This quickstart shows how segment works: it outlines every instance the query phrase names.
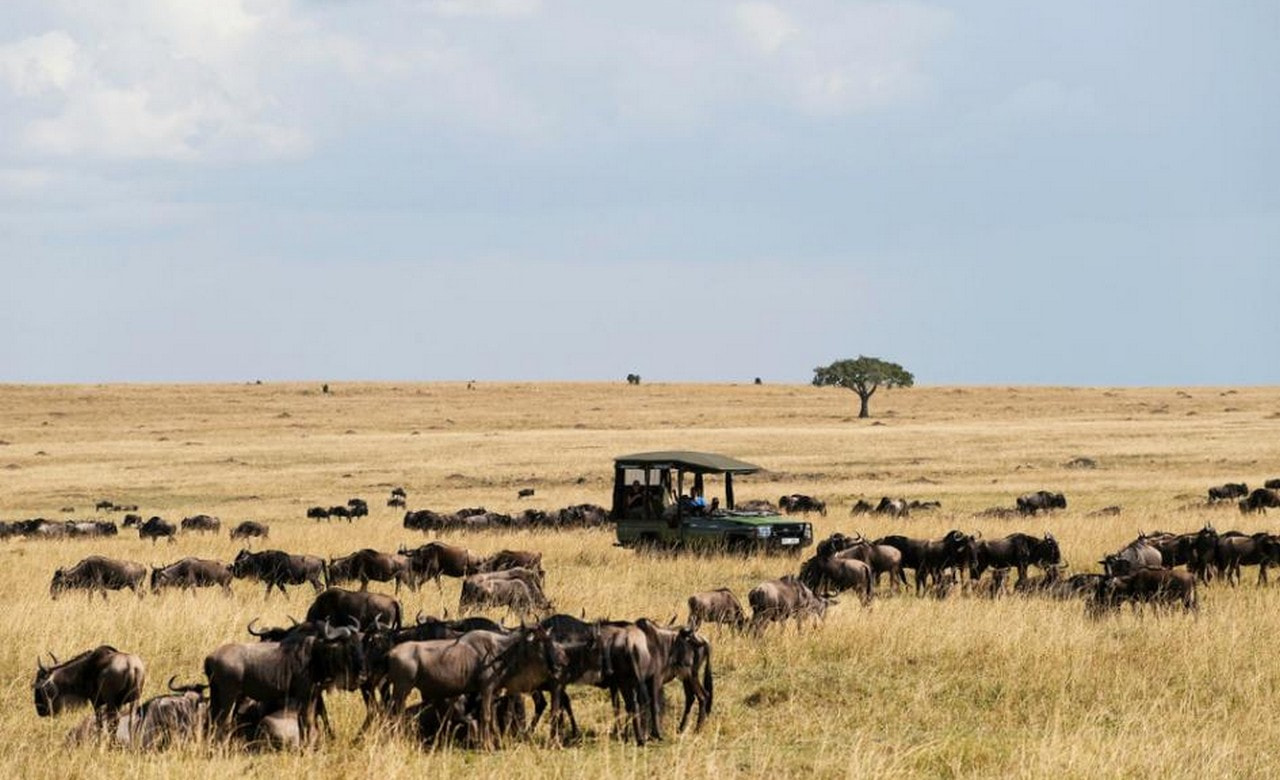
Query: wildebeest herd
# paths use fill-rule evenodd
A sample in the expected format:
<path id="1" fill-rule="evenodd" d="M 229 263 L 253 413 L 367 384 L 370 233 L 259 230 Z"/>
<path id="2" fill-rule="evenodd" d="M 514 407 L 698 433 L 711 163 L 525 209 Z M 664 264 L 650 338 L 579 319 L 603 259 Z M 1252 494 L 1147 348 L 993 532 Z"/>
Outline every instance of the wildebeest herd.
<path id="1" fill-rule="evenodd" d="M 211 650 L 203 662 L 204 682 L 180 685 L 170 676 L 168 693 L 142 701 L 146 667 L 139 657 L 103 644 L 52 666 L 39 661 L 33 687 L 36 712 L 43 717 L 86 702 L 94 712 L 71 732 L 72 741 L 101 740 L 148 750 L 194 740 L 236 740 L 252 746 L 300 746 L 333 732 L 324 704 L 326 692 L 359 691 L 367 713 L 361 730 L 380 727 L 409 731 L 430 745 L 444 741 L 487 746 L 533 734 L 545 714 L 552 739 L 580 734 L 569 690 L 578 685 L 608 690 L 618 733 L 641 744 L 662 736 L 664 687 L 678 680 L 684 691 L 683 731 L 696 707 L 696 727 L 712 712 L 711 642 L 700 632 L 705 624 L 722 624 L 759 636 L 773 623 L 821 621 L 844 592 L 870 605 L 883 585 L 899 593 L 913 572 L 915 594 L 943 598 L 964 593 L 995 598 L 1015 595 L 1084 600 L 1086 614 L 1097 618 L 1122 606 L 1198 610 L 1198 588 L 1216 579 L 1237 586 L 1244 566 L 1258 566 L 1260 585 L 1280 559 L 1280 535 L 1218 532 L 1209 523 L 1195 532 L 1146 532 L 1100 561 L 1102 572 L 1067 574 L 1065 558 L 1053 534 L 1014 533 L 992 539 L 955 529 L 936 539 L 837 533 L 821 541 L 796 573 L 759 583 L 746 594 L 747 609 L 727 587 L 692 594 L 685 624 L 595 619 L 553 613 L 540 553 L 507 549 L 485 555 L 438 541 L 386 553 L 366 548 L 338 558 L 244 549 L 229 563 L 193 557 L 154 567 L 94 555 L 54 572 L 49 589 L 53 599 L 72 589 L 92 594 L 128 589 L 140 598 L 148 590 L 217 588 L 229 595 L 235 579 L 257 580 L 270 592 L 308 584 L 316 594 L 304 620 L 285 627 L 246 627 L 252 641 L 233 641 Z M 457 620 L 423 616 L 408 624 L 397 596 L 444 577 L 461 579 Z M 1017 498 L 1018 512 L 1030 515 L 1065 507 L 1063 494 L 1041 491 Z M 548 525 L 596 524 L 600 507 L 581 505 L 560 510 Z M 1209 491 L 1211 502 L 1240 499 L 1242 512 L 1259 492 L 1229 484 Z M 178 525 L 186 532 L 220 532 L 218 518 L 197 514 Z M 823 503 L 795 493 L 783 499 L 789 511 L 826 511 Z M 481 509 L 426 517 L 447 527 L 487 513 Z M 521 621 L 512 627 L 468 612 L 497 608 Z M 267 535 L 264 525 L 243 522 L 231 535 Z M 370 581 L 393 584 L 396 595 L 368 592 Z M 143 538 L 173 537 L 176 532 L 145 536 L 140 518 L 131 523 Z M 896 509 L 873 507 L 868 510 L 903 518 Z M 359 582 L 359 591 L 336 587 Z"/>

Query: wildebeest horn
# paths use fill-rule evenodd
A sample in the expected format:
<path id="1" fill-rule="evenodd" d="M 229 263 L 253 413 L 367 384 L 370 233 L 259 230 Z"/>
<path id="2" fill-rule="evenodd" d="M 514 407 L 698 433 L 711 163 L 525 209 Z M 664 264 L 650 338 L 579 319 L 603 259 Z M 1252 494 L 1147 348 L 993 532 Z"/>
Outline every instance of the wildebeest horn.
<path id="1" fill-rule="evenodd" d="M 292 624 L 291 628 L 300 624 L 298 620 L 291 615 L 287 615 Z"/>
<path id="2" fill-rule="evenodd" d="M 358 631 L 362 628 L 360 621 L 353 616 L 348 616 L 348 622 L 354 631 Z"/>
<path id="3" fill-rule="evenodd" d="M 47 672 L 48 670 L 43 663 L 41 656 L 37 656 L 37 667 L 40 672 Z"/>
<path id="4" fill-rule="evenodd" d="M 260 637 L 264 636 L 266 632 L 265 631 L 260 633 L 255 631 L 254 628 L 255 623 L 260 619 L 256 617 L 251 620 L 247 627 L 248 633 L 253 636 Z"/>
<path id="5" fill-rule="evenodd" d="M 415 624 L 420 625 L 426 622 L 426 615 L 425 617 L 420 609 L 416 612 L 415 620 Z"/>
<path id="6" fill-rule="evenodd" d="M 48 653 L 55 666 L 59 665 L 60 663 L 56 656 L 52 651 L 48 651 Z"/>

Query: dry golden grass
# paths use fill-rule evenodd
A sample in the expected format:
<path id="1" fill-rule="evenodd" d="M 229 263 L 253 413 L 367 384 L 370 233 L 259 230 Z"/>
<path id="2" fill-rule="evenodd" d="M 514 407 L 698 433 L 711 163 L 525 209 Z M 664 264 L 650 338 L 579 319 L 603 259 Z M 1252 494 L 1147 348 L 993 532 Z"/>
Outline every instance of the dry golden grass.
<path id="1" fill-rule="evenodd" d="M 1274 520 L 1195 506 L 1209 484 L 1280 476 L 1280 389 L 924 388 L 876 395 L 872 421 L 858 421 L 852 393 L 811 387 L 557 384 L 340 384 L 330 396 L 300 385 L 0 387 L 0 518 L 58 517 L 65 504 L 90 517 L 95 499 L 110 498 L 174 520 L 199 511 L 272 524 L 271 547 L 327 555 L 420 542 L 383 503 L 392 484 L 408 488 L 411 506 L 444 509 L 480 504 L 499 510 L 607 501 L 613 454 L 668 447 L 723 451 L 770 470 L 740 486 L 740 499 L 806 491 L 828 499 L 834 511 L 816 529 L 937 536 L 954 526 L 992 535 L 1052 529 L 1078 570 L 1145 529 L 1191 530 L 1212 519 L 1220 528 L 1273 529 Z M 208 593 L 89 602 L 73 595 L 51 603 L 46 589 L 52 570 L 94 552 L 155 564 L 193 553 L 230 559 L 240 547 L 226 539 L 186 534 L 175 545 L 141 543 L 128 531 L 116 540 L 0 543 L 0 676 L 0 772 L 11 777 L 144 776 L 558 775 L 692 777 L 743 775 L 890 776 L 1271 776 L 1277 759 L 1273 706 L 1280 679 L 1274 648 L 1280 629 L 1280 597 L 1253 584 L 1205 589 L 1200 616 L 1086 618 L 1078 602 L 887 597 L 865 610 L 848 598 L 818 630 L 774 630 L 761 641 L 713 631 L 717 710 L 705 730 L 642 749 L 608 739 L 604 694 L 581 691 L 582 720 L 593 732 L 581 747 L 550 748 L 544 736 L 497 753 L 422 750 L 399 738 L 351 742 L 362 713 L 357 695 L 333 696 L 338 741 L 299 755 L 248 756 L 198 748 L 153 755 L 63 746 L 63 736 L 84 713 L 37 719 L 29 692 L 36 654 L 48 649 L 64 656 L 104 641 L 141 654 L 149 665 L 148 693 L 158 693 L 170 674 L 196 680 L 204 654 L 224 641 L 245 639 L 244 624 L 257 615 L 269 623 L 305 612 L 311 592 L 300 588 L 264 604 L 259 586 L 237 582 L 232 600 Z M 549 593 L 561 610 L 623 617 L 684 615 L 684 599 L 694 591 L 727 584 L 740 593 L 799 564 L 788 558 L 646 558 L 614 547 L 608 532 L 547 534 L 491 532 L 460 540 L 476 550 L 522 547 L 545 551 Z M 976 520 L 971 513 L 1041 487 L 1066 491 L 1072 507 L 1046 520 Z M 943 512 L 896 522 L 846 516 L 852 498 L 887 495 L 941 499 Z M 302 516 L 307 505 L 341 503 L 353 495 L 369 499 L 373 516 L 353 524 L 315 524 Z M 404 597 L 406 612 L 438 612 L 457 601 L 457 583 Z M 1090 518 L 1088 511 L 1114 503 L 1125 507 L 1119 518 Z M 1072 470 L 1062 465 L 1078 455 L 1097 459 L 1098 469 Z M 536 486 L 536 499 L 517 503 L 515 490 Z"/>

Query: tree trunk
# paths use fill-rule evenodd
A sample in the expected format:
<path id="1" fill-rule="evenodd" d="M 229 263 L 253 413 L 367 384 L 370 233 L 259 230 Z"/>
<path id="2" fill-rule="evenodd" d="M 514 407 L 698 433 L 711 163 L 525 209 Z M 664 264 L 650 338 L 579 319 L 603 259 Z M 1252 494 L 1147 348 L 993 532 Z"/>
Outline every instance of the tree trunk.
<path id="1" fill-rule="evenodd" d="M 859 418 L 869 418 L 869 400 L 872 394 L 868 393 L 865 394 L 859 393 L 860 403 L 860 407 Z"/>

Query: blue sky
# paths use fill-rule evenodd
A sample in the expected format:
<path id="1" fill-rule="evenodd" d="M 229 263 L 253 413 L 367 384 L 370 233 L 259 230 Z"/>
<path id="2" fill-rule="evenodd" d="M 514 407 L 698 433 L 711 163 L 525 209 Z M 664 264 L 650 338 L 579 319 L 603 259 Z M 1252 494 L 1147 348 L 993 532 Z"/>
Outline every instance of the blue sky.
<path id="1" fill-rule="evenodd" d="M 9 0 L 0 30 L 0 381 L 364 379 L 618 379 L 632 370 L 651 380 L 808 381 L 814 366 L 863 353 L 900 361 L 924 383 L 1185 384 L 1280 383 L 1280 312 L 1274 291 L 1280 260 L 1280 4 L 1074 3 L 651 2 L 641 5 L 514 0 L 120 0 Z"/>

